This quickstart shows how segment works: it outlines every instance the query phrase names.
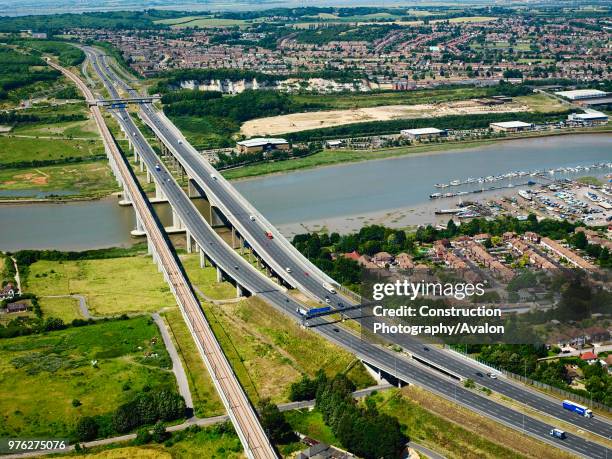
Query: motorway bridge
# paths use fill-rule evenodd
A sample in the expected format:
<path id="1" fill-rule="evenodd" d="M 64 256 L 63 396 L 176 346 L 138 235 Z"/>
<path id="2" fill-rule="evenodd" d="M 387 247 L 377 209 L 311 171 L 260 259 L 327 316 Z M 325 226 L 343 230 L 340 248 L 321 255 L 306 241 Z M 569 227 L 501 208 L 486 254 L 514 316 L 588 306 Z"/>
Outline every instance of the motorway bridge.
<path id="1" fill-rule="evenodd" d="M 204 262 L 209 261 L 217 267 L 220 279 L 226 278 L 236 283 L 238 292 L 258 295 L 296 320 L 302 319 L 297 311 L 301 306 L 280 284 L 297 288 L 322 303 L 329 296 L 332 306 L 339 309 L 355 302 L 338 294 L 331 294 L 322 284 L 327 283 L 337 286 L 331 279 L 311 264 L 208 163 L 204 160 L 167 118 L 150 104 L 144 103 L 138 113 L 160 139 L 166 153 L 172 155 L 198 191 L 204 195 L 230 226 L 240 241 L 249 245 L 280 283 L 273 283 L 240 257 L 233 248 L 223 242 L 190 202 L 189 197 L 176 183 L 165 167 L 157 162 L 155 154 L 125 110 L 118 111 L 119 120 L 139 160 L 163 195 L 167 197 L 176 215 L 177 223 L 185 227 L 189 249 L 194 244 Z M 416 358 L 410 359 L 368 342 L 345 328 L 335 326 L 325 318 L 318 318 L 313 330 L 351 352 L 373 367 L 395 377 L 400 381 L 417 384 L 518 430 L 585 457 L 607 458 L 609 448 L 570 434 L 565 441 L 554 440 L 548 435 L 553 426 L 464 388 L 456 378 L 475 378 L 482 369 L 450 352 L 426 347 L 416 341 L 405 342 L 405 349 Z M 612 432 L 612 424 L 601 418 L 587 419 L 573 415 L 562 409 L 559 401 L 538 393 L 522 385 L 500 378 L 477 381 L 482 385 L 545 413 L 600 436 L 603 443 L 610 440 Z M 138 97 L 138 93 L 120 79 L 106 61 L 104 55 L 94 48 L 85 48 L 90 59 L 95 63 L 94 68 L 108 88 L 121 87 L 132 97 Z M 273 234 L 272 240 L 266 236 L 267 231 Z"/>

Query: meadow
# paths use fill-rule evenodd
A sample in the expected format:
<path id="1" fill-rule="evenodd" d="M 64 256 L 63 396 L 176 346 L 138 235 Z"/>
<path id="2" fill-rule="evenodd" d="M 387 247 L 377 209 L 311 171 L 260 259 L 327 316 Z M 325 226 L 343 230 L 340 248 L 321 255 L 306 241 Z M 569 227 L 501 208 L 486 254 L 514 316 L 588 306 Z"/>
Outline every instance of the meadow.
<path id="1" fill-rule="evenodd" d="M 125 320 L 116 320 L 41 334 L 0 340 L 0 386 L 11 393 L 0 398 L 0 436 L 38 437 L 43 436 L 62 438 L 70 436 L 75 423 L 80 417 L 109 413 L 119 405 L 130 400 L 146 386 L 150 388 L 175 390 L 174 374 L 169 370 L 171 363 L 159 335 L 158 327 L 147 316 Z M 158 357 L 146 357 L 150 352 Z M 152 342 L 153 337 L 158 337 L 157 342 Z"/>

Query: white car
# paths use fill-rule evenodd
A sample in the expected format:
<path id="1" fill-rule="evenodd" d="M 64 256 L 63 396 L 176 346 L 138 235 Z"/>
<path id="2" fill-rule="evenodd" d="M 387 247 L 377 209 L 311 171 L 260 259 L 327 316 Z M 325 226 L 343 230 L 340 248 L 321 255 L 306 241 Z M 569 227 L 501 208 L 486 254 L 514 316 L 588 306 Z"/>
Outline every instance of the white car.
<path id="1" fill-rule="evenodd" d="M 183 144 L 182 140 L 179 139 L 178 142 L 179 144 Z"/>
<path id="2" fill-rule="evenodd" d="M 214 174 L 210 174 L 210 175 L 213 180 L 217 180 L 217 178 Z"/>
<path id="3" fill-rule="evenodd" d="M 289 267 L 286 267 L 286 271 L 287 273 L 291 273 L 292 271 L 293 270 Z"/>
<path id="4" fill-rule="evenodd" d="M 252 215 L 250 215 L 249 218 L 251 221 L 255 221 L 255 217 Z"/>

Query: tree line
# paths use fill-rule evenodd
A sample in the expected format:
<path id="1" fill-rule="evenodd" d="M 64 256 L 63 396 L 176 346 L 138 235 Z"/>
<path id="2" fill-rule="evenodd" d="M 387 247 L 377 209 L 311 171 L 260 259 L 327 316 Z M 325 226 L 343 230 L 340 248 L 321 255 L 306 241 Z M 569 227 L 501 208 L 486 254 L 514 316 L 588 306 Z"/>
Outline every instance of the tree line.
<path id="1" fill-rule="evenodd" d="M 290 391 L 290 399 L 294 401 L 316 399 L 316 407 L 323 415 L 324 421 L 328 425 L 343 447 L 358 456 L 368 459 L 392 459 L 397 458 L 409 439 L 403 432 L 402 427 L 397 418 L 378 412 L 375 401 L 367 398 L 364 405 L 360 404 L 352 397 L 356 387 L 344 374 L 340 373 L 329 379 L 321 369 L 313 380 L 306 375 L 299 381 L 292 384 Z"/>
<path id="2" fill-rule="evenodd" d="M 82 417 L 75 426 L 75 438 L 80 441 L 90 441 L 100 437 L 108 437 L 118 434 L 124 434 L 144 425 L 153 425 L 159 421 L 170 422 L 184 417 L 186 413 L 186 405 L 182 396 L 169 390 L 162 390 L 151 392 L 141 392 L 132 400 L 119 406 L 112 414 Z"/>
<path id="3" fill-rule="evenodd" d="M 283 136 L 294 142 L 299 142 L 340 138 L 360 137 L 391 134 L 396 134 L 405 129 L 411 129 L 427 127 L 435 127 L 441 129 L 463 130 L 488 128 L 490 123 L 515 120 L 519 117 L 521 121 L 533 123 L 557 122 L 565 119 L 571 110 L 561 112 L 541 113 L 522 112 L 518 117 L 516 113 L 504 113 L 474 114 L 469 116 L 459 115 L 453 115 L 431 118 L 422 118 L 356 123 L 333 127 L 314 129 L 284 134 Z"/>

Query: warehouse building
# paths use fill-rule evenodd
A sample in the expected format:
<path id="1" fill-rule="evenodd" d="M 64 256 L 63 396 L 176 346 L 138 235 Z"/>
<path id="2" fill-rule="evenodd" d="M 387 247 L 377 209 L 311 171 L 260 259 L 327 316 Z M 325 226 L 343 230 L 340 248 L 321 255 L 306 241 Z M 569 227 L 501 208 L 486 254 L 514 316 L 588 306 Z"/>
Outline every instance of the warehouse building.
<path id="1" fill-rule="evenodd" d="M 403 137 L 413 140 L 417 140 L 428 139 L 439 137 L 445 135 L 447 132 L 436 128 L 429 127 L 427 128 L 409 129 L 401 130 L 400 133 Z"/>
<path id="2" fill-rule="evenodd" d="M 608 116 L 604 113 L 598 111 L 592 110 L 586 110 L 586 113 L 575 113 L 568 115 L 568 121 L 573 122 L 578 124 L 589 125 L 593 125 L 608 124 Z"/>
<path id="3" fill-rule="evenodd" d="M 591 89 L 580 89 L 578 90 L 572 90 L 555 92 L 556 95 L 560 96 L 573 101 L 588 99 L 605 97 L 609 94 L 601 90 Z"/>
<path id="4" fill-rule="evenodd" d="M 255 138 L 237 142 L 237 151 L 242 154 L 247 153 L 267 152 L 273 150 L 283 150 L 288 151 L 290 148 L 288 141 L 282 138 Z"/>
<path id="5" fill-rule="evenodd" d="M 520 121 L 508 121 L 506 122 L 502 122 L 490 123 L 489 128 L 495 132 L 518 132 L 533 129 L 533 124 Z"/>

